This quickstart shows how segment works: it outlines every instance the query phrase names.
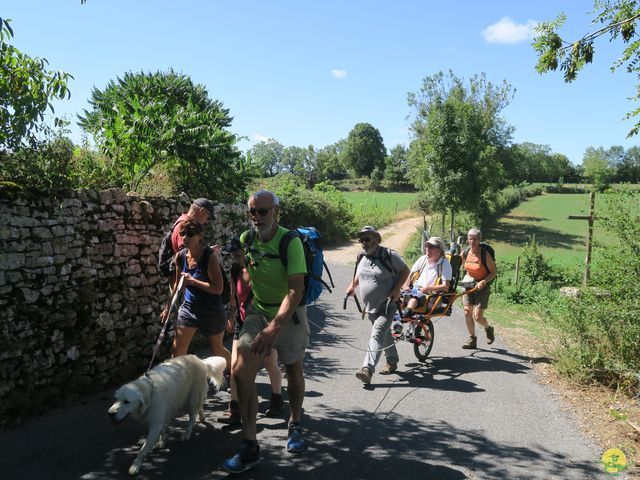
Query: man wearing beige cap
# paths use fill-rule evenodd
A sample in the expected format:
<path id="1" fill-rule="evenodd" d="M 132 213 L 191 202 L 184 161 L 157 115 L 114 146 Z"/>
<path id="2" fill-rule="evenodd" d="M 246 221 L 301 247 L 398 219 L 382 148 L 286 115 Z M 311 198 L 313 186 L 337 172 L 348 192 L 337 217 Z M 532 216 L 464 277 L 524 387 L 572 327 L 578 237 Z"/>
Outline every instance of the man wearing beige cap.
<path id="1" fill-rule="evenodd" d="M 357 286 L 363 299 L 363 311 L 372 325 L 372 329 L 367 351 L 361 369 L 356 373 L 356 377 L 366 385 L 370 384 L 373 373 L 383 351 L 385 352 L 386 363 L 380 374 L 390 374 L 396 371 L 399 359 L 390 330 L 392 320 L 397 309 L 397 303 L 400 297 L 400 290 L 409 275 L 409 269 L 400 255 L 396 252 L 380 245 L 381 237 L 378 231 L 372 226 L 364 226 L 358 234 L 359 240 L 362 245 L 363 255 L 359 257 L 353 279 L 346 291 L 346 295 L 353 295 Z"/>
<path id="2" fill-rule="evenodd" d="M 421 256 L 413 265 L 406 283 L 403 287 L 403 292 L 404 309 L 402 313 L 403 317 L 410 317 L 416 307 L 424 305 L 428 297 L 435 294 L 447 292 L 452 278 L 452 269 L 451 265 L 444 255 L 445 251 L 445 246 L 444 241 L 439 237 L 435 236 L 428 239 L 424 244 L 425 255 Z"/>

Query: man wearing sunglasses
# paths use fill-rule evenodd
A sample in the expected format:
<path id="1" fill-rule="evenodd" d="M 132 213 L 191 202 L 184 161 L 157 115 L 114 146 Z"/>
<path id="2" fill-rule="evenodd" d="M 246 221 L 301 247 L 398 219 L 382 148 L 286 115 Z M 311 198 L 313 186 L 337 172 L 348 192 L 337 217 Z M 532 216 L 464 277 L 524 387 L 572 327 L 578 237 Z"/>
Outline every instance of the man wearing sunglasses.
<path id="1" fill-rule="evenodd" d="M 245 231 L 239 239 L 247 251 L 247 267 L 250 276 L 253 299 L 247 309 L 246 318 L 239 335 L 237 353 L 232 369 L 237 390 L 242 426 L 243 441 L 237 453 L 223 462 L 223 468 L 230 473 L 242 473 L 260 461 L 260 450 L 256 437 L 257 393 L 255 379 L 264 357 L 274 349 L 286 369 L 290 414 L 288 425 L 287 451 L 291 453 L 301 453 L 307 448 L 300 425 L 305 388 L 303 361 L 305 350 L 309 342 L 309 329 L 306 316 L 306 305 L 300 305 L 303 296 L 305 275 L 307 271 L 302 243 L 299 237 L 292 238 L 287 251 L 287 266 L 281 261 L 279 254 L 280 241 L 289 231 L 277 223 L 279 212 L 279 199 L 273 192 L 261 190 L 249 197 L 247 214 L 255 232 L 253 240 L 247 243 L 249 231 Z"/>
<path id="2" fill-rule="evenodd" d="M 189 210 L 181 215 L 174 224 L 171 237 L 171 241 L 174 252 L 178 252 L 184 248 L 184 238 L 180 234 L 180 226 L 185 222 L 189 220 L 194 220 L 204 226 L 210 221 L 214 220 L 214 204 L 211 200 L 204 198 L 197 198 L 190 206 Z"/>
<path id="3" fill-rule="evenodd" d="M 373 373 L 383 350 L 387 361 L 380 374 L 390 374 L 396 371 L 399 358 L 391 333 L 390 329 L 400 296 L 401 288 L 409 276 L 409 269 L 401 256 L 393 250 L 381 246 L 381 235 L 373 226 L 365 226 L 358 234 L 365 257 L 358 263 L 354 277 L 346 291 L 346 295 L 354 295 L 355 288 L 359 287 L 363 302 L 363 309 L 372 325 L 371 335 L 362 368 L 356 373 L 356 377 L 366 385 L 370 384 Z M 389 261 L 385 262 L 381 256 L 388 251 Z"/>

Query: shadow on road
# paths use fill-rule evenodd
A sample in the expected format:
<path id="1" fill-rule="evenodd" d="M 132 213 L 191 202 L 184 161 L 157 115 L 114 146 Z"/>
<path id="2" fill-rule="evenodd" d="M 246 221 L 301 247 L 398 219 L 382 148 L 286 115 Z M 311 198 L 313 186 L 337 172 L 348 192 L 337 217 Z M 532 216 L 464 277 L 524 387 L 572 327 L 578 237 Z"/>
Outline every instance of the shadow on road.
<path id="1" fill-rule="evenodd" d="M 574 464 L 563 456 L 540 445 L 524 448 L 489 439 L 484 431 L 461 430 L 446 422 L 425 419 L 420 422 L 391 412 L 383 414 L 360 410 L 345 411 L 319 407 L 306 423 L 311 447 L 305 454 L 296 456 L 286 453 L 284 446 L 286 431 L 285 421 L 259 420 L 260 429 L 275 431 L 276 442 L 262 443 L 263 461 L 255 469 L 233 478 L 252 479 L 263 478 L 289 480 L 363 479 L 417 478 L 447 480 L 460 480 L 470 478 L 513 478 L 514 465 L 523 465 L 521 478 L 596 478 L 601 472 L 592 464 Z M 74 442 L 83 445 L 78 452 L 69 451 L 61 457 L 52 458 L 46 445 L 52 445 L 65 438 L 49 438 L 43 443 L 36 443 L 29 458 L 13 458 L 11 463 L 19 465 L 20 478 L 111 479 L 127 478 L 126 472 L 142 442 L 140 428 L 133 424 L 124 428 L 76 429 Z M 178 436 L 184 422 L 178 421 L 170 429 L 166 448 L 150 453 L 138 479 L 180 478 L 184 480 L 229 477 L 219 469 L 223 459 L 232 454 L 239 441 L 238 435 L 210 426 L 196 428 L 190 442 L 180 442 Z M 536 464 L 535 476 L 528 474 L 525 468 Z M 210 399 L 206 407 L 218 410 L 219 405 L 210 405 Z M 10 467 L 5 473 L 18 472 Z M 455 469 L 450 465 L 465 465 Z"/>

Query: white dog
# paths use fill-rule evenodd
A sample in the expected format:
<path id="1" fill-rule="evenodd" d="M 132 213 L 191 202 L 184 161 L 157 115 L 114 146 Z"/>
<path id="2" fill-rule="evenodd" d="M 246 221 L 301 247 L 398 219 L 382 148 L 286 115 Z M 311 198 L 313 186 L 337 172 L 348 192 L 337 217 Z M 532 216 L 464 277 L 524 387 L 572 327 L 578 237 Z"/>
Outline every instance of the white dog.
<path id="1" fill-rule="evenodd" d="M 115 403 L 107 410 L 114 423 L 119 424 L 130 414 L 145 421 L 149 428 L 147 437 L 141 449 L 128 471 L 131 476 L 139 472 L 143 460 L 156 443 L 161 447 L 164 443 L 164 434 L 168 423 L 182 413 L 188 412 L 189 420 L 187 428 L 183 436 L 183 440 L 189 440 L 197 414 L 200 421 L 204 422 L 203 406 L 208 390 L 207 377 L 219 388 L 224 383 L 223 374 L 226 364 L 224 357 L 210 357 L 203 360 L 194 355 L 174 357 L 158 365 L 137 379 L 119 388 L 115 393 Z"/>

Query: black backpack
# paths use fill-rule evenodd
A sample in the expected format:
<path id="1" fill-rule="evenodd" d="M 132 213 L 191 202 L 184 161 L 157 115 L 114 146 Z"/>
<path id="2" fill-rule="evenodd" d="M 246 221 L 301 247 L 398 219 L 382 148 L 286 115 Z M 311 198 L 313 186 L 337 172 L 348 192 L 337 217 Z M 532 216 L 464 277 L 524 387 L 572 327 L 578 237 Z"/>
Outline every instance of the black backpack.
<path id="1" fill-rule="evenodd" d="M 494 261 L 495 265 L 495 251 L 492 246 L 484 242 L 482 242 L 479 244 L 481 252 L 481 261 L 485 268 L 489 271 L 488 266 L 486 262 L 486 258 L 487 252 Z M 465 262 L 470 249 L 469 245 L 462 251 L 462 258 Z"/>
<path id="2" fill-rule="evenodd" d="M 180 221 L 181 220 L 176 220 L 176 221 L 168 232 L 163 236 L 158 253 L 158 270 L 163 277 L 169 277 L 173 269 L 172 266 L 172 261 L 176 252 L 173 249 L 171 238 L 173 231 Z"/>

